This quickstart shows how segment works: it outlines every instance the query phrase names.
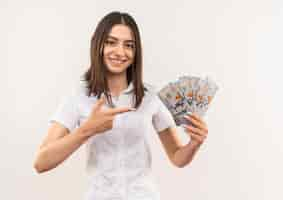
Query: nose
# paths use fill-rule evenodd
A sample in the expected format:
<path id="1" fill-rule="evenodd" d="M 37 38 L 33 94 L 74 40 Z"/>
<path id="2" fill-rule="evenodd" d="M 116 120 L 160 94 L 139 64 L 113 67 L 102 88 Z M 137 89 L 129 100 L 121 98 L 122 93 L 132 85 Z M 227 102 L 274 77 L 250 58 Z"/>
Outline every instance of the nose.
<path id="1" fill-rule="evenodd" d="M 115 52 L 117 55 L 124 56 L 125 55 L 125 51 L 123 45 L 117 45 L 116 49 L 115 47 Z"/>

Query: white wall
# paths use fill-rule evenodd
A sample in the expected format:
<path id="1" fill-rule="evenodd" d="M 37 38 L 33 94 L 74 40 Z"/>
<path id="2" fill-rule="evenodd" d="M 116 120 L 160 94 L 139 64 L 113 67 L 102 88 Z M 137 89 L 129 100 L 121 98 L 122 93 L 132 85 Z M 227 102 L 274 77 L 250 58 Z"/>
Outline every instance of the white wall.
<path id="1" fill-rule="evenodd" d="M 65 162 L 53 170 L 43 174 L 36 174 L 33 168 L 33 162 L 36 151 L 47 130 L 47 120 L 55 110 L 61 98 L 72 90 L 89 64 L 89 42 L 97 23 L 104 15 L 113 10 L 127 11 L 134 16 L 140 28 L 144 49 L 144 67 L 145 81 L 160 86 L 183 74 L 204 76 L 209 74 L 219 84 L 220 88 L 205 118 L 209 129 L 209 137 L 201 148 L 191 165 L 182 169 L 174 168 L 168 160 L 157 136 L 152 138 L 153 163 L 154 171 L 158 179 L 163 200 L 180 199 L 209 200 L 213 199 L 224 200 L 260 200 L 283 199 L 280 182 L 283 177 L 282 144 L 283 135 L 282 115 L 283 107 L 281 103 L 283 99 L 282 91 L 283 45 L 283 1 L 256 0 L 172 1 L 84 1 L 32 1 L 0 0 L 0 36 L 1 112 L 0 155 L 1 159 L 0 172 L 1 199 L 26 199 L 34 200 L 67 199 L 71 200 L 82 199 L 87 186 L 85 181 L 84 166 L 84 148 L 82 147 Z M 183 140 L 187 139 L 180 129 L 180 134 Z"/>

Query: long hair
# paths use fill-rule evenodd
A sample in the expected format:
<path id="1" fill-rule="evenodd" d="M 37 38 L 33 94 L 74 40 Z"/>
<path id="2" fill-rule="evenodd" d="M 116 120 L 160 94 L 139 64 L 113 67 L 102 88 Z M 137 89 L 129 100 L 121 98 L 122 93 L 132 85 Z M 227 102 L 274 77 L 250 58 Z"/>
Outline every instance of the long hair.
<path id="1" fill-rule="evenodd" d="M 138 108 L 141 103 L 147 89 L 144 86 L 143 82 L 142 53 L 142 49 L 140 35 L 137 25 L 133 17 L 126 13 L 114 11 L 106 15 L 102 19 L 98 24 L 94 33 L 91 39 L 91 43 L 90 52 L 91 63 L 89 69 L 84 73 L 83 77 L 86 82 L 86 86 L 88 89 L 88 97 L 92 94 L 99 98 L 103 92 L 107 98 L 108 103 L 112 106 L 114 106 L 112 100 L 111 95 L 108 94 L 109 88 L 107 83 L 106 74 L 107 69 L 103 61 L 103 54 L 104 44 L 113 26 L 117 24 L 123 24 L 127 26 L 132 30 L 134 38 L 135 44 L 135 51 L 134 60 L 132 64 L 127 68 L 127 83 L 133 82 L 133 88 L 134 92 L 133 99 L 135 103 L 134 107 Z"/>

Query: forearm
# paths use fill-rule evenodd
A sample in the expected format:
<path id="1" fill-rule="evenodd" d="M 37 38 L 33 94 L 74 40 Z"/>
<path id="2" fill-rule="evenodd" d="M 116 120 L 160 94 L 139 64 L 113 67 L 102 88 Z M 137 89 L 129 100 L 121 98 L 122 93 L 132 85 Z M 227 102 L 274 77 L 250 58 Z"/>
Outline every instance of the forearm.
<path id="1" fill-rule="evenodd" d="M 38 153 L 37 156 L 35 164 L 34 164 L 37 171 L 41 173 L 50 170 L 54 168 L 64 161 L 83 144 L 83 143 L 90 137 L 85 134 L 85 130 L 81 127 L 79 127 L 73 132 L 41 148 Z"/>
<path id="2" fill-rule="evenodd" d="M 193 159 L 196 153 L 200 147 L 200 144 L 196 143 L 197 142 L 190 141 L 190 142 L 180 148 L 175 152 L 174 157 L 174 161 L 175 165 L 179 167 L 183 167 L 190 163 Z"/>

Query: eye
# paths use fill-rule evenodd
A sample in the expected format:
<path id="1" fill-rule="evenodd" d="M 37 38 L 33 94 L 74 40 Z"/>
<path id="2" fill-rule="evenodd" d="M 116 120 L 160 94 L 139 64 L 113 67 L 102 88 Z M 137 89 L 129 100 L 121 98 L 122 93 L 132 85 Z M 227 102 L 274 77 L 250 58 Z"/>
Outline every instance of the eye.
<path id="1" fill-rule="evenodd" d="M 110 40 L 106 40 L 105 43 L 105 44 L 110 45 L 114 45 L 115 43 L 115 42 Z"/>
<path id="2" fill-rule="evenodd" d="M 126 47 L 129 48 L 134 49 L 135 48 L 134 44 L 126 44 Z"/>

